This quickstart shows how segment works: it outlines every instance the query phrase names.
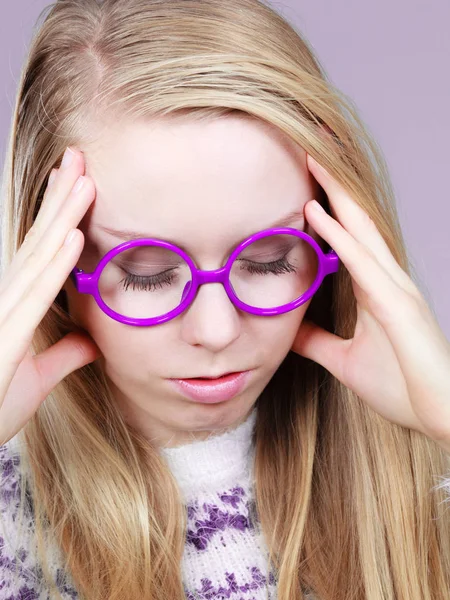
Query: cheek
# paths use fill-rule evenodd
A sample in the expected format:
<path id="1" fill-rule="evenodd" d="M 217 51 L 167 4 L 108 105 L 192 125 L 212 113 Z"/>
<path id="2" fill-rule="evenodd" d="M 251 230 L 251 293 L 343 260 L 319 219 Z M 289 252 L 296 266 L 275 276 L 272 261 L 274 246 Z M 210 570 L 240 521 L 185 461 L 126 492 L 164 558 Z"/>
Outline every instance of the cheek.
<path id="1" fill-rule="evenodd" d="M 278 364 L 288 353 L 291 348 L 302 320 L 311 300 L 297 309 L 293 311 L 277 316 L 259 320 L 258 323 L 259 331 L 257 335 L 259 348 L 264 348 L 264 352 L 266 356 L 266 361 L 272 364 Z"/>
<path id="2" fill-rule="evenodd" d="M 167 323 L 154 328 L 138 327 L 130 327 L 112 320 L 100 310 L 92 296 L 79 294 L 69 286 L 66 288 L 69 312 L 79 325 L 89 333 L 101 350 L 109 372 L 120 373 L 127 378 L 138 379 L 146 379 L 150 373 L 167 373 L 167 365 L 171 363 L 180 351 L 179 338 L 176 323 Z M 295 310 L 275 317 L 249 319 L 243 327 L 242 347 L 237 340 L 236 351 L 249 352 L 270 370 L 276 369 L 291 348 L 302 320 L 311 300 Z"/>
<path id="3" fill-rule="evenodd" d="M 167 365 L 167 357 L 172 354 L 173 347 L 170 323 L 153 328 L 147 327 L 134 327 L 119 323 L 106 315 L 98 306 L 95 300 L 91 296 L 78 293 L 69 289 L 67 294 L 69 312 L 79 325 L 87 331 L 99 347 L 110 370 L 132 374 L 144 377 L 149 371 L 156 372 Z"/>

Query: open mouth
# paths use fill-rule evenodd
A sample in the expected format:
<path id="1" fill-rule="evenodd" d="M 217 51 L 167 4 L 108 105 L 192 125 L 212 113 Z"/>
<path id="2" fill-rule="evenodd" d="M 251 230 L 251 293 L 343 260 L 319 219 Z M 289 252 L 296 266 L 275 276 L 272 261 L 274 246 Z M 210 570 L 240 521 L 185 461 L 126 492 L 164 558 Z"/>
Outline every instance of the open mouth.
<path id="1" fill-rule="evenodd" d="M 214 403 L 230 399 L 243 390 L 246 385 L 250 375 L 250 371 L 244 371 L 242 372 L 231 372 L 220 377 L 216 378 L 201 377 L 197 378 L 175 379 L 171 380 L 171 384 L 176 386 L 176 388 L 191 399 L 206 403 Z"/>
<path id="2" fill-rule="evenodd" d="M 206 380 L 218 381 L 226 378 L 233 375 L 236 375 L 240 372 L 231 372 L 224 374 L 216 378 L 212 377 L 200 377 L 188 379 L 188 381 L 199 380 L 203 380 L 208 381 Z"/>

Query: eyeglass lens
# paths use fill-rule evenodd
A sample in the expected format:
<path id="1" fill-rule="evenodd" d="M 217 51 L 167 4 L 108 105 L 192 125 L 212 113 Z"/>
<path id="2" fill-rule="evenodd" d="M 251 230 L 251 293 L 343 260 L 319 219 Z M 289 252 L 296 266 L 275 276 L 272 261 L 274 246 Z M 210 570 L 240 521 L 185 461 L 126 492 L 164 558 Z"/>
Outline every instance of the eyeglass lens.
<path id="1" fill-rule="evenodd" d="M 104 267 L 98 282 L 100 296 L 108 307 L 125 317 L 142 319 L 159 317 L 173 310 L 182 302 L 193 279 L 190 267 L 181 256 L 169 249 L 149 244 L 129 248 L 114 256 Z M 316 278 L 318 270 L 318 257 L 315 250 L 307 241 L 292 234 L 277 234 L 258 239 L 243 249 L 233 262 L 230 272 L 230 283 L 237 297 L 243 302 L 255 308 L 275 308 L 293 301 L 305 293 L 312 285 Z"/>

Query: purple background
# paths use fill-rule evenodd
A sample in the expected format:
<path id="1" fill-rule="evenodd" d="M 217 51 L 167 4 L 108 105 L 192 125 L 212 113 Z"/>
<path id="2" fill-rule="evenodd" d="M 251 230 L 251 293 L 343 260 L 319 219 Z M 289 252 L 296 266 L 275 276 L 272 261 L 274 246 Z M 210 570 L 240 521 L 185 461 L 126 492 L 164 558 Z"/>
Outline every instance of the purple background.
<path id="1" fill-rule="evenodd" d="M 363 119 L 383 150 L 388 163 L 397 197 L 399 214 L 409 251 L 418 275 L 420 288 L 434 312 L 446 336 L 450 340 L 450 315 L 447 310 L 450 299 L 450 194 L 448 190 L 448 175 L 450 171 L 450 147 L 447 141 L 450 133 L 450 37 L 448 30 L 450 19 L 450 0 L 379 0 L 375 2 L 351 0 L 315 0 L 307 2 L 285 0 L 271 4 L 307 37 L 332 81 L 354 100 Z M 33 26 L 40 12 L 49 2 L 42 0 L 17 0 L 3 3 L 0 24 L 0 76 L 2 83 L 0 91 L 0 167 L 2 167 L 16 85 Z"/>

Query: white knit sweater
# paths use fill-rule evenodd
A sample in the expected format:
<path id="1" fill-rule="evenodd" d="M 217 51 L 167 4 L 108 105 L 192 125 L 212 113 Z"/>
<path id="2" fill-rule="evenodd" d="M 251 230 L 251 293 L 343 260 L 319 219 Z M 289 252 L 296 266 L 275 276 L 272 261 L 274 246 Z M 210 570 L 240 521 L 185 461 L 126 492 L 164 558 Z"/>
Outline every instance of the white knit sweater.
<path id="1" fill-rule="evenodd" d="M 252 469 L 254 452 L 252 441 L 252 434 L 256 418 L 255 407 L 245 422 L 236 428 L 223 434 L 211 436 L 203 441 L 196 441 L 174 448 L 161 448 L 160 453 L 164 457 L 177 480 L 187 509 L 188 525 L 185 548 L 181 566 L 186 600 L 263 600 L 276 598 L 276 584 L 267 572 L 266 547 L 256 521 L 251 516 L 253 505 Z M 51 600 L 50 591 L 44 586 L 41 567 L 36 561 L 33 546 L 34 523 L 32 509 L 25 529 L 23 541 L 20 545 L 21 559 L 17 581 L 13 579 L 14 558 L 11 548 L 15 545 L 19 479 L 21 475 L 17 440 L 14 438 L 0 448 L 0 464 L 1 472 L 0 507 L 3 520 L 0 524 L 0 600 Z M 50 562 L 50 572 L 58 582 L 58 589 L 64 599 L 76 600 L 78 596 L 69 573 L 62 568 L 62 554 L 55 545 L 46 549 Z"/>
<path id="2" fill-rule="evenodd" d="M 176 478 L 187 509 L 188 523 L 185 547 L 181 566 L 186 600 L 276 600 L 276 585 L 268 569 L 266 544 L 255 516 L 253 477 L 254 446 L 252 436 L 256 419 L 256 406 L 246 420 L 233 430 L 174 448 L 160 448 L 161 453 Z M 19 578 L 14 582 L 13 575 L 14 560 L 10 544 L 16 537 L 15 515 L 17 511 L 19 472 L 19 459 L 14 440 L 0 447 L 1 488 L 0 493 L 0 600 L 51 600 L 50 591 L 44 587 L 41 568 L 36 562 L 32 545 L 33 519 L 31 511 L 27 529 L 29 536 L 21 547 Z M 54 546 L 49 553 L 51 574 L 58 582 L 58 588 L 64 600 L 76 600 L 78 596 L 70 576 L 62 567 L 62 554 Z M 450 480 L 443 477 L 441 485 L 446 487 L 450 493 Z M 315 600 L 311 594 L 308 599 Z"/>
<path id="3" fill-rule="evenodd" d="M 276 598 L 276 586 L 267 566 L 268 553 L 263 536 L 255 516 L 253 478 L 254 447 L 252 443 L 252 434 L 256 418 L 256 407 L 244 422 L 235 429 L 219 435 L 213 435 L 202 441 L 195 441 L 179 447 L 160 449 L 177 481 L 188 511 L 188 524 L 186 541 L 182 564 L 182 572 L 188 600 L 203 599 L 261 600 Z"/>

